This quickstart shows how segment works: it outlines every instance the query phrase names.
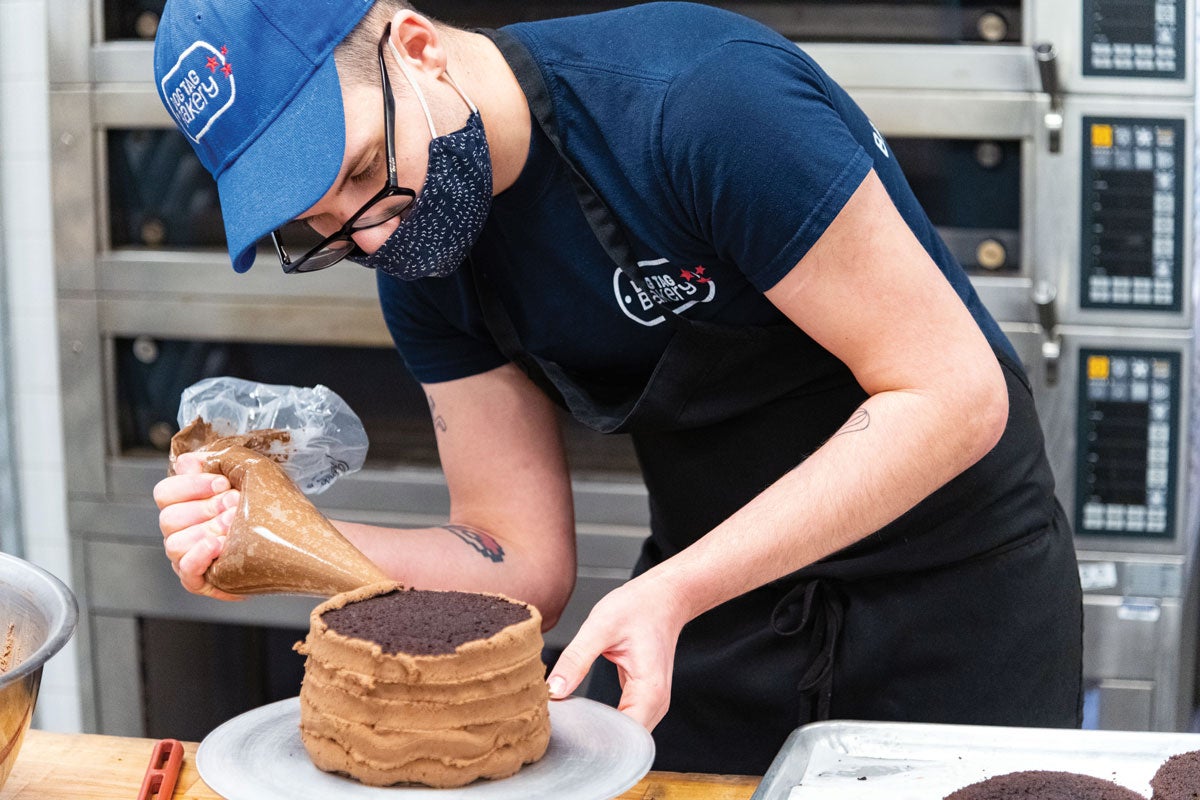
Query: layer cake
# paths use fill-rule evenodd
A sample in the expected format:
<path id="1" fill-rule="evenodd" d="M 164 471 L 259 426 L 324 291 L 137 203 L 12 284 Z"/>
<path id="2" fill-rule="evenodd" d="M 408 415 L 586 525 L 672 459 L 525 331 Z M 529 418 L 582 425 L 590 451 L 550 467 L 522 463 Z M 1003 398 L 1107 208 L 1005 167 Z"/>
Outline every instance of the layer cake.
<path id="1" fill-rule="evenodd" d="M 542 661 L 541 616 L 535 607 L 498 595 L 406 589 L 395 583 L 378 583 L 334 596 L 311 612 L 309 636 L 296 649 L 307 656 L 300 697 L 302 741 L 314 763 L 322 770 L 345 774 L 371 786 L 414 782 L 441 788 L 462 786 L 480 778 L 505 778 L 544 755 L 549 739 L 548 695 Z"/>

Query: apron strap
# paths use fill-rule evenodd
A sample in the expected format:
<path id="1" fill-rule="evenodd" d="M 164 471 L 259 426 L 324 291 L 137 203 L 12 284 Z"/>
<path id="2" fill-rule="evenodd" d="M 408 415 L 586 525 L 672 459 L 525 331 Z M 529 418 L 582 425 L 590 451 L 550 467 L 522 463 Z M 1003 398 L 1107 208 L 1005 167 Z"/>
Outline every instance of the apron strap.
<path id="1" fill-rule="evenodd" d="M 485 270 L 478 268 L 473 259 L 468 255 L 467 262 L 486 327 L 500 352 L 514 364 L 544 393 L 559 407 L 569 409 L 559 389 L 535 358 L 530 355 L 520 342 L 514 323 L 497 294 Z"/>
<path id="2" fill-rule="evenodd" d="M 845 614 L 844 598 L 829 581 L 818 579 L 797 584 L 782 597 L 772 612 L 771 625 L 776 634 L 788 637 L 806 634 L 810 648 L 810 661 L 797 685 L 802 697 L 812 697 L 815 701 L 815 713 L 809 715 L 802 709 L 799 716 L 803 720 L 829 720 L 833 686 L 833 670 L 838 642 Z"/>
<path id="3" fill-rule="evenodd" d="M 656 290 L 649 289 L 642 282 L 636 267 L 638 259 L 626 232 L 616 221 L 616 216 L 576 165 L 567 155 L 560 137 L 549 92 L 540 69 L 527 48 L 514 36 L 506 31 L 494 29 L 479 29 L 478 32 L 490 38 L 498 48 L 515 75 L 527 99 L 534 117 L 564 163 L 569 167 L 568 174 L 578 202 L 591 229 L 608 256 L 621 270 L 638 291 L 649 297 L 659 308 L 671 324 L 677 325 L 685 323 L 662 299 Z"/>

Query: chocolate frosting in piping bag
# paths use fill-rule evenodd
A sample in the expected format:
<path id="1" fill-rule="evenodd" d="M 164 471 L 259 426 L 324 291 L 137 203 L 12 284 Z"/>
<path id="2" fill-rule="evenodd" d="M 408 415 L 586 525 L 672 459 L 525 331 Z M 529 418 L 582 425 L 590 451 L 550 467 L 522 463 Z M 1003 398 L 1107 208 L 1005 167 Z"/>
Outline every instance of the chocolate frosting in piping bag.
<path id="1" fill-rule="evenodd" d="M 232 436 L 219 436 L 199 417 L 172 438 L 169 474 L 174 474 L 175 459 L 184 452 L 200 452 L 204 457 L 203 467 L 206 472 L 224 474 L 242 494 L 222 552 L 204 575 L 214 587 L 237 595 L 274 593 L 330 596 L 389 579 L 355 547 L 310 502 L 276 462 L 287 456 L 270 454 L 275 444 L 289 441 L 287 430 L 260 430 Z"/>

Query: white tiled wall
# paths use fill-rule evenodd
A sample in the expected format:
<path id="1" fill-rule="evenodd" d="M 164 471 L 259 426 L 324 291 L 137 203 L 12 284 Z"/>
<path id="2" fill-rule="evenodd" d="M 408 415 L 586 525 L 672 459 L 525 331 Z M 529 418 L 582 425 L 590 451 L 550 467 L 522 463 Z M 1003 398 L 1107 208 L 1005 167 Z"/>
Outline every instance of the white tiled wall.
<path id="1" fill-rule="evenodd" d="M 0 0 L 0 215 L 0 244 L 6 269 L 8 305 L 0 319 L 7 316 L 12 344 L 11 385 L 14 443 L 25 557 L 72 586 L 67 532 L 64 451 L 62 435 L 51 214 L 47 60 L 47 10 L 45 0 Z M 72 643 L 45 666 L 34 726 L 72 733 L 82 728 L 76 653 Z"/>

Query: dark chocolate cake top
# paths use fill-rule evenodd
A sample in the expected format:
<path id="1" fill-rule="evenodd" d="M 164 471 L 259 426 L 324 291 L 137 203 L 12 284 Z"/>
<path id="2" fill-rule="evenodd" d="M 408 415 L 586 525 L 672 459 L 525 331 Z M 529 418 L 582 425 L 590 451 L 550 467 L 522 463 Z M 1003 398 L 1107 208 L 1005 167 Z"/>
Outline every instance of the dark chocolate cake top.
<path id="1" fill-rule="evenodd" d="M 1193 751 L 1172 756 L 1161 766 L 1152 780 L 1153 795 L 1152 800 L 1200 800 L 1200 751 Z"/>
<path id="2" fill-rule="evenodd" d="M 321 617 L 330 628 L 341 635 L 376 642 L 386 654 L 439 655 L 452 653 L 462 644 L 488 638 L 509 626 L 529 619 L 532 615 L 527 607 L 498 597 L 464 592 L 405 589 L 396 590 L 325 612 Z"/>
<path id="3" fill-rule="evenodd" d="M 1143 796 L 1131 790 L 1111 782 L 1090 776 L 1067 772 L 1047 771 L 1022 771 L 993 777 L 958 790 L 947 796 L 944 800 L 1146 800 Z"/>

